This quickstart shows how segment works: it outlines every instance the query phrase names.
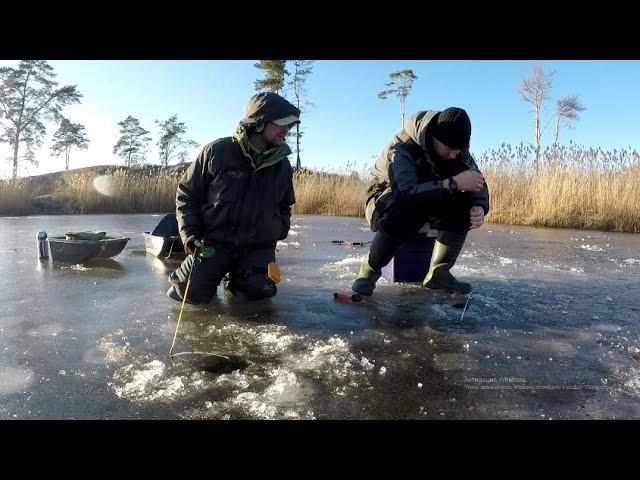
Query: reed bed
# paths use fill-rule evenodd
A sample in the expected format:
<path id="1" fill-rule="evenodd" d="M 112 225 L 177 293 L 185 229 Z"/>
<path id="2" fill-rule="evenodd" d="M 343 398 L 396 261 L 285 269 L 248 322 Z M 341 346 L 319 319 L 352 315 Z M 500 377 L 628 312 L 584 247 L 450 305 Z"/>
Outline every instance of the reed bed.
<path id="1" fill-rule="evenodd" d="M 596 148 L 584 148 L 574 144 L 545 148 L 536 164 L 532 146 L 523 144 L 514 147 L 505 143 L 498 148 L 489 150 L 476 157 L 490 190 L 491 210 L 485 221 L 490 223 L 635 232 L 640 232 L 640 154 L 631 148 L 608 151 Z M 176 187 L 186 166 L 170 168 L 148 167 L 140 169 L 111 168 L 100 171 L 88 169 L 14 180 L 0 180 L 0 215 L 11 216 L 39 213 L 80 214 L 111 213 L 157 213 L 174 211 Z M 305 169 L 295 170 L 293 178 L 296 200 L 293 213 L 361 217 L 365 214 L 363 201 L 367 182 L 362 175 L 348 169 L 343 173 L 332 173 Z"/>

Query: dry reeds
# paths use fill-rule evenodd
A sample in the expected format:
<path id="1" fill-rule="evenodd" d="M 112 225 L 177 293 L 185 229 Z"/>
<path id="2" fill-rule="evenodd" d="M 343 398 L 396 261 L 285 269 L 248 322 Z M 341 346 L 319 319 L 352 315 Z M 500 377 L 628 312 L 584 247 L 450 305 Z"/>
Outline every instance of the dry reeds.
<path id="1" fill-rule="evenodd" d="M 306 170 L 299 170 L 294 173 L 293 179 L 296 202 L 292 212 L 299 214 L 311 214 L 345 216 L 364 216 L 364 206 L 365 182 L 355 173 L 344 175 Z"/>
<path id="2" fill-rule="evenodd" d="M 14 216 L 27 215 L 31 213 L 30 201 L 37 195 L 33 183 L 28 179 L 12 179 L 10 180 L 0 180 L 0 215 L 9 216 Z"/>
<path id="3" fill-rule="evenodd" d="M 542 161 L 537 171 L 531 168 L 532 147 L 521 145 L 514 150 L 508 144 L 485 153 L 477 158 L 490 189 L 491 201 L 491 211 L 487 217 L 488 222 L 506 224 L 640 232 L 640 155 L 634 150 L 629 149 L 606 151 L 599 149 L 587 149 L 571 144 L 567 147 L 549 147 L 542 152 Z"/>
<path id="4" fill-rule="evenodd" d="M 114 169 L 97 176 L 91 173 L 80 173 L 66 172 L 60 180 L 52 196 L 55 201 L 66 204 L 72 213 L 84 214 L 95 213 L 149 213 L 166 212 L 175 210 L 175 197 L 177 185 L 180 177 L 177 172 Z"/>
<path id="5" fill-rule="evenodd" d="M 506 224 L 640 232 L 640 153 L 630 149 L 608 151 L 588 149 L 571 144 L 567 147 L 549 147 L 542 152 L 538 169 L 532 169 L 533 147 L 521 144 L 516 148 L 503 144 L 500 148 L 489 150 L 476 158 L 485 176 L 490 192 L 491 211 L 487 217 L 488 222 Z M 174 211 L 176 189 L 183 169 L 177 168 L 110 169 L 97 173 L 89 171 L 71 171 L 56 175 L 46 188 L 36 178 L 0 181 L 0 215 L 24 215 L 32 213 L 57 213 L 78 214 L 101 213 L 157 213 Z M 296 200 L 293 213 L 347 216 L 364 216 L 365 181 L 355 172 L 340 174 L 300 169 L 294 172 L 293 178 Z"/>

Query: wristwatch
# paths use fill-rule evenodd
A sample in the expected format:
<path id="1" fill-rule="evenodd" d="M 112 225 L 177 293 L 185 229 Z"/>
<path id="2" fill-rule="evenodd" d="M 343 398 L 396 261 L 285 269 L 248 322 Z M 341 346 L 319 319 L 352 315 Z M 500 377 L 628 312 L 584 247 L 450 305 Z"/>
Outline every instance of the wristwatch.
<path id="1" fill-rule="evenodd" d="M 449 179 L 448 177 L 449 184 L 449 188 L 451 193 L 454 193 L 459 191 L 459 188 L 455 180 L 451 177 Z"/>

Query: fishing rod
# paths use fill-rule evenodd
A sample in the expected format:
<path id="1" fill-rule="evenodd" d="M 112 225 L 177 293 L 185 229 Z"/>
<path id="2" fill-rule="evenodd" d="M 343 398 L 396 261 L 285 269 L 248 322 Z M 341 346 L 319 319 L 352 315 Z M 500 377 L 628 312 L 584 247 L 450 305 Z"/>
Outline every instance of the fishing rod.
<path id="1" fill-rule="evenodd" d="M 471 295 L 471 293 L 470 292 L 467 296 L 467 300 L 466 300 L 465 304 L 461 317 L 460 321 L 463 322 L 464 316 L 467 309 L 467 307 L 469 303 Z"/>
<path id="2" fill-rule="evenodd" d="M 365 246 L 372 243 L 372 241 L 361 242 L 359 241 L 338 240 L 334 240 L 330 243 L 334 244 L 352 246 Z"/>
<path id="3" fill-rule="evenodd" d="M 199 247 L 195 246 L 193 257 L 194 260 L 188 276 L 187 282 L 181 306 L 177 323 L 175 329 L 171 345 L 169 351 L 169 357 L 172 357 L 173 351 L 174 346 L 182 316 L 184 307 L 187 297 L 188 291 L 190 286 L 191 278 L 192 273 L 195 267 L 195 263 Z"/>
<path id="4" fill-rule="evenodd" d="M 198 247 L 196 246 L 193 253 L 194 261 L 189 273 L 177 323 L 175 329 L 169 353 L 170 358 L 176 357 L 182 355 L 202 355 L 213 356 L 230 360 L 230 357 L 220 354 L 199 351 L 179 352 L 174 354 L 173 351 L 182 316 L 190 285 L 192 272 L 195 268 L 195 263 L 198 256 L 198 250 L 201 250 L 200 256 L 204 258 L 211 258 L 215 251 L 212 247 Z"/>

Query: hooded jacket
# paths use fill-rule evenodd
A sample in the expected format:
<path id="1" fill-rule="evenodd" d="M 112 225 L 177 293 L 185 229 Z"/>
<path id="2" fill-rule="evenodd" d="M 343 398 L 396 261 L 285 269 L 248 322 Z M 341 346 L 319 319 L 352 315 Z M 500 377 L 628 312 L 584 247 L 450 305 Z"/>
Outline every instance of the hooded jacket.
<path id="1" fill-rule="evenodd" d="M 284 99 L 270 92 L 263 92 L 250 98 L 245 117 L 241 120 L 235 135 L 219 139 L 203 147 L 196 159 L 187 169 L 178 185 L 176 197 L 176 215 L 181 239 L 185 245 L 190 241 L 200 239 L 213 243 L 221 243 L 234 248 L 274 248 L 278 240 L 286 238 L 290 227 L 291 207 L 295 202 L 292 178 L 292 169 L 287 156 L 292 152 L 286 144 L 270 150 L 258 152 L 249 144 L 247 131 L 263 123 L 292 115 L 299 116 L 300 111 Z"/>
<path id="2" fill-rule="evenodd" d="M 292 152 L 286 144 L 265 158 L 259 166 L 255 165 L 243 142 L 247 135 L 222 138 L 205 146 L 184 174 L 178 186 L 176 197 L 176 214 L 180 236 L 185 246 L 190 240 L 203 239 L 212 243 L 221 243 L 238 248 L 254 247 L 258 248 L 275 247 L 277 241 L 287 237 L 291 220 L 291 206 L 295 203 L 291 165 L 286 156 Z"/>
<path id="3" fill-rule="evenodd" d="M 371 182 L 367 191 L 365 214 L 373 230 L 378 230 L 372 218 L 378 218 L 402 196 L 420 196 L 430 202 L 437 203 L 446 202 L 451 195 L 442 185 L 442 180 L 456 175 L 466 170 L 480 171 L 472 155 L 465 148 L 454 160 L 440 160 L 433 148 L 431 133 L 438 111 L 420 111 L 411 116 L 405 123 L 404 129 L 397 133 L 385 148 L 371 170 Z M 489 193 L 486 183 L 480 191 L 471 193 L 472 205 L 482 207 L 486 215 L 489 211 Z"/>

